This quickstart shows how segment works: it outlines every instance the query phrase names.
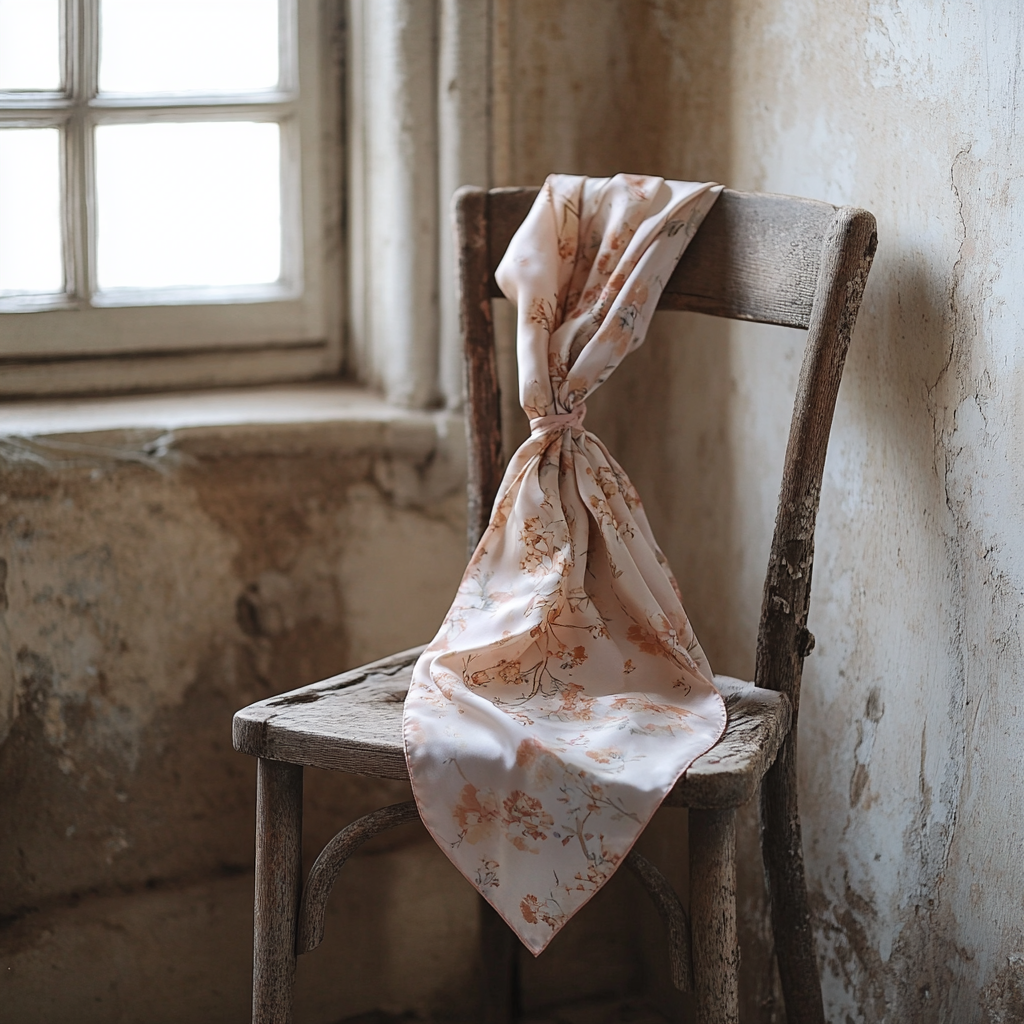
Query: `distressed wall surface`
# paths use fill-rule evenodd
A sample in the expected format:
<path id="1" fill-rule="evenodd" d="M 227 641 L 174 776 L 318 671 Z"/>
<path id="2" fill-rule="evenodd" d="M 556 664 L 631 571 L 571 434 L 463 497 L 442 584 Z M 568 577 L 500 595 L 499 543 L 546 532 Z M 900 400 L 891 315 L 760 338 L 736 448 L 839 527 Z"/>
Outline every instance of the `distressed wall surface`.
<path id="1" fill-rule="evenodd" d="M 0 781 L 0 1015 L 6 1022 L 241 1022 L 248 1019 L 251 961 L 254 764 L 230 747 L 230 715 L 249 702 L 430 639 L 449 603 L 465 560 L 462 424 L 455 416 L 396 412 L 381 402 L 331 387 L 305 386 L 249 396 L 255 410 L 232 420 L 227 394 L 81 404 L 79 411 L 111 428 L 36 436 L 25 415 L 8 406 L 0 446 L 0 569 L 3 573 Z M 383 837 L 348 866 L 332 900 L 324 947 L 299 962 L 297 1021 L 324 1024 L 376 1009 L 473 1020 L 477 994 L 476 896 L 421 829 L 409 827 Z M 527 996 L 533 1005 L 636 986 L 629 881 L 624 879 L 528 978 Z M 308 862 L 336 830 L 362 813 L 410 796 L 406 785 L 307 771 L 305 828 Z M 187 421 L 189 407 L 202 426 L 126 426 L 164 416 Z"/>
<path id="2" fill-rule="evenodd" d="M 880 243 L 840 398 L 823 493 L 811 623 L 819 645 L 807 663 L 801 729 L 801 777 L 806 849 L 829 1019 L 847 1024 L 890 1021 L 996 1024 L 1024 1020 L 1024 848 L 1020 692 L 1024 530 L 1021 471 L 1024 234 L 1021 230 L 1022 8 L 1015 2 L 728 0 L 546 4 L 535 0 L 501 3 L 509 72 L 498 63 L 497 87 L 508 111 L 496 145 L 502 183 L 537 183 L 551 170 L 593 174 L 638 170 L 865 206 L 878 218 Z M 711 664 L 730 674 L 750 674 L 760 597 L 802 334 L 667 315 L 592 404 L 590 422 L 633 476 L 680 582 Z M 744 875 L 744 1020 L 779 1020 L 759 896 L 752 815 L 741 840 Z"/>
<path id="3" fill-rule="evenodd" d="M 773 4 L 743 1 L 734 14 L 734 148 L 733 174 L 738 186 L 801 193 L 868 207 L 878 217 L 880 246 L 841 399 L 826 481 L 811 627 L 824 643 L 808 664 L 803 734 L 806 834 L 827 996 L 833 1020 L 1006 1022 L 1024 1019 L 1024 756 L 1020 743 L 1021 615 L 1024 586 L 1021 331 L 1024 322 L 1021 158 L 1023 11 L 1018 3 L 866 2 Z M 752 390 L 759 367 L 740 357 L 740 392 Z"/>
<path id="4" fill-rule="evenodd" d="M 1024 1020 L 1024 758 L 1019 740 L 1024 529 L 1020 477 L 1022 390 L 1021 62 L 1024 16 L 1013 1 L 809 0 L 492 0 L 491 164 L 496 184 L 538 183 L 551 169 L 597 175 L 634 169 L 866 206 L 878 217 L 880 244 L 839 402 L 823 493 L 811 624 L 819 644 L 807 664 L 800 735 L 805 844 L 829 1019 L 840 1023 L 1007 1024 Z M 179 432 L 169 450 L 156 434 L 123 434 L 6 446 L 0 507 L 6 599 L 0 714 L 10 732 L 0 751 L 0 876 L 3 887 L 0 1002 L 16 1020 L 245 1020 L 247 998 L 252 766 L 229 752 L 225 722 L 240 704 L 426 638 L 443 612 L 463 561 L 458 471 L 443 470 L 444 440 L 432 424 L 393 433 L 378 425 Z M 668 314 L 593 401 L 589 422 L 635 479 L 714 667 L 749 676 L 779 474 L 803 335 Z M 322 958 L 300 963 L 300 1019 L 325 1022 L 375 1007 L 471 1013 L 474 965 L 471 894 L 429 845 L 408 834 L 359 860 L 335 908 Z M 627 880 L 616 880 L 592 917 L 581 917 L 541 960 L 525 962 L 528 1005 L 642 985 L 668 1008 L 686 1009 L 666 989 L 656 927 Z M 764 916 L 754 813 L 741 827 L 743 1022 L 783 1021 Z M 397 797 L 391 788 L 312 779 L 310 845 L 365 808 Z M 665 811 L 645 838 L 646 850 L 684 886 L 685 819 Z M 506 390 L 508 440 L 523 430 Z"/>
<path id="5" fill-rule="evenodd" d="M 316 388 L 292 392 L 298 422 L 179 429 L 139 428 L 0 440 L 0 556 L 5 573 L 2 689 L 6 714 L 0 760 L 0 949 L 4 1021 L 242 1021 L 249 1019 L 254 763 L 230 749 L 230 715 L 241 705 L 429 638 L 458 579 L 464 548 L 460 425 L 426 415 L 381 419 L 378 410 L 341 410 L 324 423 L 301 422 Z M 300 1020 L 325 1021 L 380 1006 L 428 1008 L 473 991 L 474 902 L 446 861 L 413 829 L 358 861 L 336 905 L 324 957 L 300 975 Z M 407 796 L 407 786 L 309 772 L 306 831 L 311 853 L 352 816 Z M 414 928 L 447 953 L 402 966 L 398 953 Z M 342 998 L 330 962 L 360 965 L 356 985 Z"/>

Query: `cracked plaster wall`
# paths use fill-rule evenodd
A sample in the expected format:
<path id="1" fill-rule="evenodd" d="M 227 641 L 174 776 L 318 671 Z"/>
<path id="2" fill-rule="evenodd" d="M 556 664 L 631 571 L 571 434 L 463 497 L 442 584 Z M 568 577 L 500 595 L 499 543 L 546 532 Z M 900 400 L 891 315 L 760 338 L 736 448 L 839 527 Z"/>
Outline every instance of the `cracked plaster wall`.
<path id="1" fill-rule="evenodd" d="M 127 430 L 0 441 L 0 557 L 4 572 L 3 742 L 0 748 L 0 951 L 4 1021 L 247 1020 L 254 776 L 252 760 L 230 750 L 230 714 L 242 705 L 429 638 L 457 582 L 465 552 L 461 457 L 442 442 L 459 422 L 349 423 L 181 431 L 179 435 Z M 385 843 L 354 872 L 367 877 L 348 903 L 351 919 L 336 918 L 331 956 L 394 962 L 380 951 L 399 942 L 410 924 L 421 923 L 438 947 L 473 953 L 473 902 L 418 835 L 408 832 Z M 467 989 L 466 967 L 454 956 L 387 977 L 365 970 L 357 990 L 340 999 L 330 972 L 304 970 L 300 983 L 300 1019 L 323 1020 L 385 1004 L 426 1007 Z M 353 817 L 406 795 L 406 786 L 309 773 L 306 829 L 311 848 Z M 425 872 L 438 878 L 432 887 L 416 882 Z"/>
<path id="2" fill-rule="evenodd" d="M 1021 614 L 1024 591 L 1024 377 L 1022 359 L 1024 251 L 1022 145 L 1024 10 L 1016 0 L 669 0 L 547 4 L 537 0 L 499 2 L 498 99 L 497 183 L 537 183 L 551 170 L 600 175 L 629 169 L 865 206 L 877 216 L 880 243 L 840 395 L 823 489 L 810 625 L 819 643 L 806 664 L 800 740 L 803 831 L 829 1021 L 1007 1024 L 1024 1020 L 1024 759 L 1021 744 Z M 623 365 L 592 402 L 589 421 L 636 481 L 714 667 L 737 676 L 751 673 L 763 578 L 802 339 L 800 333 L 669 314 L 657 317 L 647 345 Z M 755 816 L 744 813 L 741 831 L 743 1020 L 781 1020 L 758 876 Z"/>
<path id="3" fill-rule="evenodd" d="M 807 664 L 801 743 L 807 850 L 830 1020 L 1006 1023 L 1024 1019 L 1024 761 L 1020 741 L 1021 615 L 1024 586 L 1024 488 L 1021 348 L 1024 239 L 1021 229 L 1024 9 L 1009 0 L 955 3 L 851 0 L 827 6 L 801 0 L 778 4 L 742 0 L 733 13 L 733 138 L 733 179 L 738 186 L 809 195 L 869 207 L 878 219 L 880 245 L 842 391 L 825 479 L 811 623 L 820 647 Z M 743 396 L 765 386 L 751 333 L 736 348 L 737 379 Z M 739 410 L 733 419 L 745 426 L 753 413 Z M 741 480 L 755 467 L 744 460 L 738 467 Z"/>
<path id="4" fill-rule="evenodd" d="M 238 707 L 430 639 L 446 610 L 465 564 L 464 461 L 460 418 L 390 410 L 363 398 L 335 420 L 192 428 L 173 431 L 122 429 L 60 436 L 0 437 L 0 568 L 3 578 L 0 654 L 0 1017 L 6 1024 L 240 1022 L 250 1019 L 254 762 L 230 749 L 230 717 Z M 325 944 L 298 964 L 297 1024 L 326 1024 L 375 1010 L 471 1021 L 478 997 L 476 895 L 420 828 L 408 826 L 371 842 L 346 868 L 330 904 Z M 638 969 L 629 879 L 622 879 L 526 975 L 527 1006 L 635 987 Z M 306 770 L 305 866 L 338 829 L 365 812 L 410 797 L 408 785 Z"/>
<path id="5" fill-rule="evenodd" d="M 1020 446 L 1024 409 L 1019 339 L 1024 318 L 1020 121 L 1023 14 L 1013 0 L 836 0 L 585 0 L 494 0 L 494 183 L 538 183 L 550 169 L 600 175 L 626 168 L 863 205 L 878 217 L 880 243 L 840 397 L 823 490 L 811 624 L 819 643 L 807 663 L 801 730 L 801 781 L 809 880 L 830 1021 L 1007 1024 L 1024 1020 L 1024 881 L 1019 626 L 1024 576 Z M 164 847 L 117 822 L 137 801 L 106 765 L 136 763 L 145 780 L 146 750 L 119 723 L 121 702 L 142 720 L 163 702 L 180 719 L 189 757 L 164 740 L 161 757 L 184 795 L 169 796 L 174 830 L 201 830 L 194 815 L 231 818 L 248 844 L 249 777 L 206 800 L 199 752 L 215 749 L 213 719 L 267 688 L 260 681 L 301 656 L 303 630 L 319 631 L 328 664 L 309 664 L 313 675 L 378 652 L 357 606 L 345 606 L 343 634 L 317 625 L 340 598 L 308 557 L 298 578 L 278 567 L 280 557 L 301 562 L 307 514 L 257 513 L 245 507 L 252 483 L 240 472 L 230 517 L 193 503 L 184 542 L 209 554 L 209 577 L 228 572 L 213 621 L 195 612 L 197 642 L 180 652 L 166 642 L 159 596 L 188 594 L 189 571 L 169 556 L 149 593 L 131 591 L 123 615 L 168 656 L 152 694 L 138 684 L 142 668 L 116 678 L 116 700 L 104 695 L 96 634 L 118 641 L 116 628 L 88 628 L 89 587 L 52 588 L 65 604 L 45 663 L 24 661 L 21 713 L 4 752 L 31 741 L 48 759 L 23 762 L 45 772 L 68 809 L 102 806 L 107 817 L 84 839 L 91 871 L 114 900 L 123 841 L 158 865 Z M 632 474 L 678 576 L 699 634 L 717 669 L 740 676 L 749 672 L 801 334 L 666 314 L 657 319 L 647 346 L 628 360 L 591 404 L 590 422 Z M 754 816 L 741 820 L 743 1021 L 781 1021 L 760 892 Z M 462 563 L 459 529 L 381 498 L 379 478 L 366 466 L 354 473 L 345 506 L 375 509 L 378 543 L 431 531 L 454 567 Z M 8 859 L 24 892 L 67 892 L 56 879 L 73 865 L 61 852 L 68 819 L 38 824 L 43 870 Z M 64 490 L 31 487 L 7 511 L 8 545 L 24 543 L 22 514 L 56 524 Z M 90 771 L 88 795 L 59 765 L 63 730 L 85 751 L 101 727 L 109 750 Z M 60 572 L 68 581 L 115 578 L 117 566 L 91 541 Z M 659 817 L 648 841 L 668 869 L 682 861 L 680 818 Z M 138 468 L 126 466 L 93 502 L 116 508 Z M 170 531 L 183 513 L 153 479 L 145 485 Z M 647 931 L 647 987 L 669 1001 Z M 421 600 L 435 622 L 447 598 L 426 588 Z M 241 512 L 253 529 L 240 544 L 227 525 Z M 202 680 L 203 704 L 183 700 L 190 679 Z M 91 504 L 67 512 L 85 531 Z M 22 572 L 9 558 L 6 593 Z M 225 841 L 228 869 L 243 846 Z M 204 643 L 218 629 L 231 642 Z M 378 580 L 381 601 L 396 592 Z M 17 739 L 30 722 L 36 738 Z"/>

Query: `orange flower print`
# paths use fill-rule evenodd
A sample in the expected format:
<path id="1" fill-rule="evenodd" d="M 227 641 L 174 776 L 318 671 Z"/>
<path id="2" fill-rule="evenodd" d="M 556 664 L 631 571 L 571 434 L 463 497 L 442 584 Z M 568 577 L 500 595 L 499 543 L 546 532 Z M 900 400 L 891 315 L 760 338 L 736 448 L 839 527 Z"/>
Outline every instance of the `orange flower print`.
<path id="1" fill-rule="evenodd" d="M 554 824 L 554 820 L 544 809 L 540 800 L 519 790 L 514 790 L 502 803 L 502 822 L 505 827 L 507 837 L 514 846 L 524 852 L 539 853 L 539 849 L 530 846 L 527 840 L 542 841 L 548 839 L 547 832 Z"/>
<path id="2" fill-rule="evenodd" d="M 628 508 L 633 511 L 642 506 L 639 495 L 629 479 L 623 473 L 613 471 L 618 488 Z M 661 555 L 659 562 L 664 559 L 664 555 Z M 661 553 L 656 550 L 656 555 Z M 667 560 L 664 564 L 667 566 Z"/>
<path id="3" fill-rule="evenodd" d="M 535 954 L 613 873 L 676 776 L 718 740 L 728 719 L 677 595 L 670 589 L 671 571 L 653 539 L 637 493 L 626 475 L 591 431 L 562 429 L 531 433 L 508 461 L 490 519 L 437 636 L 417 662 L 404 704 L 404 739 L 410 779 L 422 819 L 462 873 L 514 929 Z M 714 197 L 712 187 L 634 175 L 595 180 L 552 175 L 493 275 L 517 309 L 520 402 L 529 419 L 579 408 L 642 340 L 663 288 Z M 643 416 L 644 397 L 619 396 Z"/>
<path id="4" fill-rule="evenodd" d="M 553 930 L 557 930 L 567 918 L 566 914 L 560 909 L 555 901 L 548 899 L 541 901 L 533 894 L 528 894 L 520 901 L 520 911 L 523 918 L 527 923 L 534 924 L 541 922 L 547 925 Z"/>
<path id="5" fill-rule="evenodd" d="M 499 817 L 494 794 L 487 790 L 481 795 L 474 785 L 467 783 L 463 788 L 458 802 L 453 810 L 453 818 L 459 830 L 458 846 L 464 840 L 470 844 L 474 845 L 492 834 Z"/>
<path id="6" fill-rule="evenodd" d="M 539 787 L 545 787 L 550 785 L 559 772 L 564 770 L 564 766 L 558 758 L 552 753 L 537 738 L 531 737 L 521 741 L 517 749 L 516 765 L 526 769 L 532 785 Z"/>
<path id="7" fill-rule="evenodd" d="M 606 498 L 610 499 L 614 496 L 619 493 L 619 483 L 614 473 L 610 467 L 606 466 L 600 466 L 595 474 L 589 466 L 587 470 L 587 474 L 593 476 L 596 482 L 604 494 Z"/>
<path id="8" fill-rule="evenodd" d="M 601 765 L 608 766 L 615 766 L 615 770 L 621 770 L 624 766 L 625 761 L 623 753 L 616 748 L 607 747 L 588 750 L 586 756 Z"/>
<path id="9" fill-rule="evenodd" d="M 594 718 L 595 700 L 587 695 L 584 687 L 578 684 L 570 682 L 559 684 L 557 689 L 558 703 L 549 713 L 548 717 L 561 721 L 589 721 Z"/>
<path id="10" fill-rule="evenodd" d="M 538 325 L 549 337 L 557 328 L 555 305 L 550 300 L 542 298 L 536 298 L 531 303 L 528 310 L 527 318 L 528 322 Z"/>
<path id="11" fill-rule="evenodd" d="M 622 177 L 625 183 L 629 195 L 634 201 L 643 202 L 648 199 L 649 190 L 655 183 L 650 179 L 644 176 L 629 174 L 623 174 Z"/>
<path id="12" fill-rule="evenodd" d="M 523 528 L 520 533 L 520 541 L 523 546 L 523 554 L 519 566 L 528 573 L 535 574 L 557 570 L 561 572 L 560 560 L 561 554 L 557 549 L 552 533 L 544 528 L 539 517 L 532 517 L 525 520 Z"/>
<path id="13" fill-rule="evenodd" d="M 558 391 L 565 380 L 569 372 L 569 367 L 568 358 L 563 354 L 556 351 L 551 351 L 548 356 L 549 374 L 553 390 Z"/>
<path id="14" fill-rule="evenodd" d="M 585 647 L 580 644 L 570 650 L 562 649 L 556 652 L 556 656 L 561 660 L 561 668 L 565 670 L 575 668 L 582 664 L 586 661 L 588 656 Z"/>
<path id="15" fill-rule="evenodd" d="M 507 685 L 515 685 L 521 681 L 521 663 L 516 660 L 509 661 L 503 659 L 495 666 L 478 670 L 470 674 L 467 680 L 468 685 L 475 687 L 483 686 L 498 681 Z"/>
<path id="16" fill-rule="evenodd" d="M 644 306 L 648 300 L 649 296 L 649 289 L 647 283 L 642 279 L 634 282 L 630 287 L 624 297 L 623 304 L 628 307 L 638 310 Z"/>
<path id="17" fill-rule="evenodd" d="M 522 916 L 529 924 L 536 924 L 539 919 L 539 901 L 535 895 L 529 894 L 520 902 L 520 908 Z"/>
<path id="18" fill-rule="evenodd" d="M 634 229 L 627 222 L 621 230 L 612 233 L 607 237 L 597 258 L 595 265 L 599 273 L 604 276 L 609 275 L 615 270 L 616 266 L 634 233 Z"/>
<path id="19" fill-rule="evenodd" d="M 697 647 L 694 637 L 692 642 L 683 643 L 684 639 L 665 621 L 665 627 L 661 629 L 648 628 L 635 623 L 629 626 L 627 633 L 627 639 L 639 647 L 642 652 L 662 657 L 675 663 L 697 671 L 697 666 L 689 652 Z M 692 632 L 687 628 L 687 642 L 692 638 Z"/>
<path id="20" fill-rule="evenodd" d="M 649 695 L 640 693 L 621 697 L 614 700 L 611 705 L 613 709 L 660 716 L 664 716 L 681 720 L 693 714 L 689 710 L 653 700 Z"/>
<path id="21" fill-rule="evenodd" d="M 606 501 L 601 499 L 597 494 L 591 494 L 588 501 L 598 525 L 601 529 L 609 528 L 618 533 L 619 525 Z"/>

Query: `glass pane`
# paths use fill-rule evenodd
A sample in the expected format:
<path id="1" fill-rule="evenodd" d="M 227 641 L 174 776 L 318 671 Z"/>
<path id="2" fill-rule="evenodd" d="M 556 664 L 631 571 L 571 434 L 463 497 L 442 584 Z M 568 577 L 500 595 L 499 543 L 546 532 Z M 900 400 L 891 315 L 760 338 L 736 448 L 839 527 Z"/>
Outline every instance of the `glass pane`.
<path id="1" fill-rule="evenodd" d="M 59 134 L 57 129 L 0 129 L 0 294 L 59 293 L 63 287 Z"/>
<path id="2" fill-rule="evenodd" d="M 59 0 L 0 0 L 0 90 L 57 90 L 61 88 Z"/>
<path id="3" fill-rule="evenodd" d="M 99 82 L 100 91 L 127 93 L 171 93 L 238 92 L 271 88 L 278 83 L 278 0 L 101 0 L 101 51 Z"/>
<path id="4" fill-rule="evenodd" d="M 280 181 L 280 132 L 278 124 L 247 122 L 206 122 L 105 125 L 96 128 L 97 234 L 97 275 L 100 288 L 198 286 L 222 286 L 273 282 L 280 276 L 281 254 Z"/>

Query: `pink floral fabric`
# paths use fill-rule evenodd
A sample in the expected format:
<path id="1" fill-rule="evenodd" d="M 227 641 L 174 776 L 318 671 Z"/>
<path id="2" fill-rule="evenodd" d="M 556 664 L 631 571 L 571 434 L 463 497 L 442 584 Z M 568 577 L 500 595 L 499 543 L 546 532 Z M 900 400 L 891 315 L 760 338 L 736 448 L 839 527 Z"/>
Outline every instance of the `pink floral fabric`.
<path id="1" fill-rule="evenodd" d="M 666 281 L 720 190 L 717 186 L 621 174 L 609 179 L 550 175 L 497 270 L 498 284 L 517 308 L 520 397 L 533 433 L 511 459 L 490 519 L 440 631 L 416 664 L 404 711 L 405 746 L 413 790 L 423 821 L 444 852 L 536 955 L 611 876 L 682 772 L 721 737 L 727 717 L 712 674 L 681 604 L 679 590 L 626 474 L 598 439 L 583 428 L 585 400 L 642 341 Z"/>

